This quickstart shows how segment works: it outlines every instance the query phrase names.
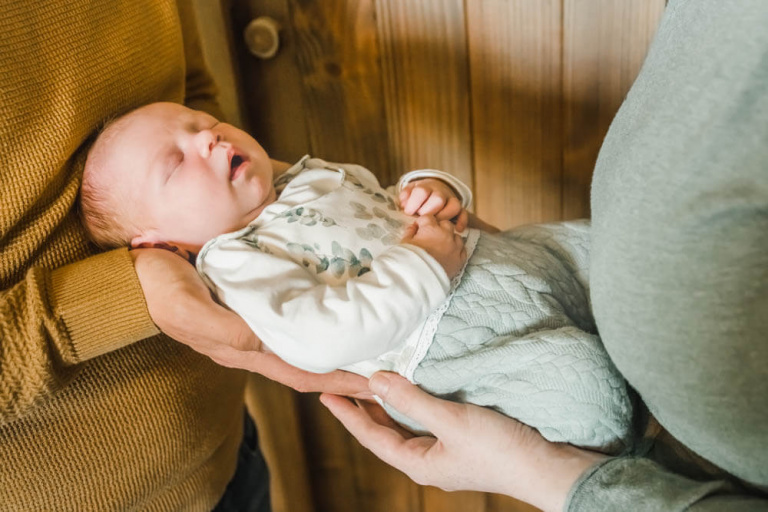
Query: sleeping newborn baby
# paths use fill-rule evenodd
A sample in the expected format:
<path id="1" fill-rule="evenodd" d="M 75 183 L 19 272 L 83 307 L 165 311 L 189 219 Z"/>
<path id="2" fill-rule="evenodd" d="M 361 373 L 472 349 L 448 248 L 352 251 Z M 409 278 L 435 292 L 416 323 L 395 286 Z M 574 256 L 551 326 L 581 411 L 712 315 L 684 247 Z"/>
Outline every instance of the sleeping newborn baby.
<path id="1" fill-rule="evenodd" d="M 630 448 L 633 407 L 628 388 L 601 345 L 591 313 L 588 286 L 589 224 L 585 221 L 529 226 L 495 234 L 463 228 L 472 193 L 460 180 L 438 170 L 408 172 L 395 187 L 383 189 L 370 171 L 358 165 L 330 163 L 307 156 L 277 176 L 265 151 L 250 135 L 209 115 L 172 103 L 155 103 L 133 111 L 109 124 L 96 139 L 85 164 L 81 200 L 84 222 L 93 240 L 103 247 L 156 245 L 195 255 L 198 272 L 220 301 L 242 317 L 267 348 L 290 364 L 312 372 L 328 372 L 339 368 L 368 376 L 379 370 L 396 371 L 431 393 L 449 399 L 491 407 L 538 429 L 547 438 L 613 454 Z M 417 431 L 421 427 L 389 410 L 397 420 Z"/>

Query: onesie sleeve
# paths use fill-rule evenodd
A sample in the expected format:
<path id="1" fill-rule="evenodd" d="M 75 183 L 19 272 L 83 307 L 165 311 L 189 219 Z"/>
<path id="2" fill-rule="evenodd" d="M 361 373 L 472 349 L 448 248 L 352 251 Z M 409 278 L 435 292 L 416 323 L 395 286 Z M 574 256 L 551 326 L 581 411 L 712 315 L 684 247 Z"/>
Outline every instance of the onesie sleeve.
<path id="1" fill-rule="evenodd" d="M 358 362 L 373 359 L 399 345 L 448 295 L 450 281 L 439 263 L 420 248 L 403 244 L 391 247 L 371 262 L 370 271 L 337 286 L 326 285 L 316 278 L 313 265 L 304 266 L 288 258 L 255 250 L 239 240 L 228 240 L 202 254 L 197 268 L 222 302 L 243 318 L 267 347 L 288 363 L 311 372 L 324 373 Z"/>
<path id="2" fill-rule="evenodd" d="M 397 196 L 408 183 L 419 179 L 432 178 L 438 179 L 449 185 L 456 193 L 461 202 L 463 208 L 467 209 L 471 207 L 473 203 L 473 195 L 471 189 L 459 179 L 452 175 L 443 171 L 432 169 L 422 169 L 408 172 L 400 178 L 392 193 Z"/>

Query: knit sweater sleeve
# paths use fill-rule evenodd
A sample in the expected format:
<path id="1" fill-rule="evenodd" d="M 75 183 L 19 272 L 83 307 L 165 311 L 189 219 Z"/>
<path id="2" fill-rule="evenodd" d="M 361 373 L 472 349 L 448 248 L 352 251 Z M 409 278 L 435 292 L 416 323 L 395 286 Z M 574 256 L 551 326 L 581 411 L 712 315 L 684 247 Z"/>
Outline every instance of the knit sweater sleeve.
<path id="1" fill-rule="evenodd" d="M 60 387 L 71 373 L 67 368 L 158 333 L 148 314 L 142 294 L 129 254 L 123 249 L 96 256 L 50 271 L 37 266 L 29 270 L 22 281 L 0 293 L 0 395 L 0 425 L 18 416 Z"/>

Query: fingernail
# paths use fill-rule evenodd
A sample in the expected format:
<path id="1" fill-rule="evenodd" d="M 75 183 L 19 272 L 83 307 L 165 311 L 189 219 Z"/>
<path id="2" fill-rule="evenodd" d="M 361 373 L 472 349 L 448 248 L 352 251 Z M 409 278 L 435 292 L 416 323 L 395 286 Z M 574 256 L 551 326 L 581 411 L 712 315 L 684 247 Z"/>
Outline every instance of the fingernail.
<path id="1" fill-rule="evenodd" d="M 388 377 L 381 373 L 376 373 L 370 378 L 369 383 L 369 387 L 372 392 L 380 397 L 380 398 L 385 399 L 389 389 L 390 385 L 390 381 Z"/>

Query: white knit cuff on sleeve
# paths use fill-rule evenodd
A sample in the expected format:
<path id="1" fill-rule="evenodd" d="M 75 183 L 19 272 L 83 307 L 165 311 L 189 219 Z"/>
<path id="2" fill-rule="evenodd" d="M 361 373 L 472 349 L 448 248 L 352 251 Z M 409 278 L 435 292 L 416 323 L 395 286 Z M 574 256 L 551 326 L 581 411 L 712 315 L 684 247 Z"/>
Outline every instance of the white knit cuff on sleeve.
<path id="1" fill-rule="evenodd" d="M 471 189 L 459 179 L 448 173 L 433 169 L 421 169 L 408 172 L 401 177 L 397 185 L 397 193 L 398 195 L 407 184 L 415 180 L 427 178 L 435 178 L 443 181 L 455 190 L 461 202 L 462 207 L 466 209 L 470 208 L 473 202 L 473 195 Z"/>

